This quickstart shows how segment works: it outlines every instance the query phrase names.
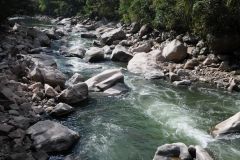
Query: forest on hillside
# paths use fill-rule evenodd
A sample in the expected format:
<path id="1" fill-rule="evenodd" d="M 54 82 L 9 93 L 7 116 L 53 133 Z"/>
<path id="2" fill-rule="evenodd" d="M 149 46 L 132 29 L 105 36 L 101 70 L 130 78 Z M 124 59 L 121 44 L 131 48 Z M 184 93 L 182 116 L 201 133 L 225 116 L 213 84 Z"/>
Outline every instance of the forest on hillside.
<path id="1" fill-rule="evenodd" d="M 188 31 L 194 32 L 202 36 L 205 36 L 209 33 L 216 35 L 229 34 L 239 34 L 240 22 L 240 0 L 26 0 L 22 1 L 16 0 L 2 0 L 0 3 L 0 19 L 2 20 L 8 16 L 15 14 L 42 14 L 52 16 L 61 16 L 68 17 L 78 15 L 83 15 L 88 16 L 91 18 L 100 18 L 104 17 L 111 20 L 121 20 L 126 23 L 137 22 L 144 24 L 148 23 L 158 29 L 163 29 L 181 31 L 181 32 Z"/>

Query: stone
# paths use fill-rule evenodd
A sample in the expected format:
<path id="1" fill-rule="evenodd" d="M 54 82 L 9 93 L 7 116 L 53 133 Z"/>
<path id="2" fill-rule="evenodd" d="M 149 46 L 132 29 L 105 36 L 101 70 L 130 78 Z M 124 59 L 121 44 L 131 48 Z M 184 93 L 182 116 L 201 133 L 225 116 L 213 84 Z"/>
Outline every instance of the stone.
<path id="1" fill-rule="evenodd" d="M 153 159 L 154 160 L 163 160 L 167 159 L 165 160 L 175 159 L 188 160 L 192 160 L 192 158 L 188 151 L 188 147 L 185 144 L 181 143 L 174 143 L 172 144 L 166 144 L 159 147 L 158 148 Z"/>
<path id="2" fill-rule="evenodd" d="M 7 112 L 11 115 L 17 116 L 21 114 L 17 111 L 15 110 L 10 110 Z"/>
<path id="3" fill-rule="evenodd" d="M 180 41 L 175 39 L 165 46 L 162 53 L 163 57 L 167 58 L 166 59 L 166 60 L 176 62 L 176 63 L 179 62 L 183 61 L 187 56 L 187 47 L 184 46 Z"/>
<path id="4" fill-rule="evenodd" d="M 213 158 L 209 155 L 207 151 L 205 150 L 200 146 L 195 146 L 196 150 L 196 160 L 213 160 Z"/>
<path id="5" fill-rule="evenodd" d="M 86 51 L 85 60 L 88 62 L 96 62 L 103 61 L 104 59 L 104 50 L 101 48 L 95 47 L 91 47 L 90 49 Z"/>
<path id="6" fill-rule="evenodd" d="M 82 33 L 81 36 L 83 38 L 97 38 L 97 35 L 93 33 L 89 33 L 91 32 L 87 33 Z"/>
<path id="7" fill-rule="evenodd" d="M 56 116 L 61 116 L 66 115 L 74 111 L 73 107 L 67 104 L 63 103 L 59 103 L 59 105 L 58 103 L 50 113 L 51 115 Z"/>
<path id="8" fill-rule="evenodd" d="M 237 85 L 237 83 L 235 79 L 231 79 L 229 85 L 230 86 L 226 89 L 230 92 L 231 92 L 235 90 L 238 90 L 239 89 Z"/>
<path id="9" fill-rule="evenodd" d="M 124 80 L 124 76 L 121 71 L 121 69 L 108 69 L 110 70 L 106 70 L 101 73 L 94 76 L 86 81 L 85 82 L 90 90 L 95 91 L 103 91 L 111 87 L 117 83 L 125 81 Z"/>
<path id="10" fill-rule="evenodd" d="M 132 57 L 128 51 L 127 48 L 124 47 L 120 45 L 117 45 L 113 51 L 111 55 L 111 60 L 113 61 L 128 62 Z"/>
<path id="11" fill-rule="evenodd" d="M 72 46 L 74 47 L 70 47 L 67 52 L 67 57 L 73 57 L 84 58 L 86 51 L 82 46 Z"/>
<path id="12" fill-rule="evenodd" d="M 60 71 L 59 70 L 52 67 L 46 67 L 48 66 L 43 67 L 39 65 L 38 65 L 29 73 L 29 77 L 33 80 L 44 83 L 46 83 L 54 87 L 58 85 L 63 86 L 64 86 L 66 80 L 66 76 Z"/>
<path id="13" fill-rule="evenodd" d="M 230 67 L 228 62 L 227 61 L 223 61 L 220 65 L 218 69 L 221 71 L 226 71 L 227 72 L 231 71 L 231 67 Z"/>
<path id="14" fill-rule="evenodd" d="M 151 77 L 155 79 L 157 77 L 155 76 L 162 78 L 162 76 L 165 74 L 158 68 L 157 59 L 158 61 L 160 54 L 161 56 L 161 51 L 159 50 L 154 50 L 148 53 L 146 53 L 144 52 L 135 54 L 134 56 L 129 62 L 127 67 L 128 71 L 129 71 L 136 74 L 141 74 L 145 76 L 146 78 L 150 79 Z"/>
<path id="15" fill-rule="evenodd" d="M 56 90 L 55 92 L 55 89 L 49 85 L 47 84 L 45 84 L 44 87 L 45 92 L 45 96 L 50 97 L 56 97 L 58 94 Z"/>
<path id="16" fill-rule="evenodd" d="M 25 131 L 19 128 L 9 133 L 8 136 L 13 139 L 18 138 L 24 139 L 23 138 L 25 137 L 26 133 Z"/>
<path id="17" fill-rule="evenodd" d="M 152 46 L 151 42 L 147 42 L 145 43 L 140 45 L 136 47 L 131 49 L 132 54 L 133 53 L 138 52 L 146 52 L 146 53 L 151 51 Z"/>
<path id="18" fill-rule="evenodd" d="M 86 99 L 87 99 L 88 95 L 88 87 L 86 83 L 78 83 L 76 84 L 75 84 L 62 91 L 58 97 L 57 97 L 59 101 L 64 102 L 68 104 L 71 104 L 80 102 Z"/>
<path id="19" fill-rule="evenodd" d="M 150 33 L 152 31 L 152 27 L 148 24 L 143 25 L 140 29 L 139 34 L 139 35 L 141 38 L 146 35 Z"/>
<path id="20" fill-rule="evenodd" d="M 34 28 L 29 28 L 27 32 L 27 34 L 36 40 L 38 40 L 41 46 L 49 46 L 51 41 L 50 40 L 48 36 L 47 37 L 46 33 L 40 31 Z"/>
<path id="21" fill-rule="evenodd" d="M 199 65 L 199 61 L 195 58 L 189 60 L 185 63 L 184 68 L 185 69 L 190 69 L 190 70 L 194 69 L 194 67 Z"/>
<path id="22" fill-rule="evenodd" d="M 42 52 L 48 52 L 48 48 L 46 47 L 37 47 L 39 48 L 34 48 L 29 51 L 31 54 L 40 54 Z"/>
<path id="23" fill-rule="evenodd" d="M 178 69 L 177 71 L 177 75 L 181 77 L 189 76 L 190 75 L 188 71 L 184 69 Z"/>
<path id="24" fill-rule="evenodd" d="M 207 58 L 204 60 L 203 65 L 210 65 L 214 63 L 217 63 L 218 62 L 218 58 L 214 55 L 213 54 L 209 54 Z"/>
<path id="25" fill-rule="evenodd" d="M 112 41 L 121 40 L 122 40 L 126 38 L 126 36 L 123 30 L 121 29 L 123 28 L 117 28 L 119 29 L 114 29 L 108 32 L 105 32 L 105 33 L 101 35 L 101 42 L 104 44 L 110 45 L 114 42 Z"/>
<path id="26" fill-rule="evenodd" d="M 10 159 L 13 160 L 35 160 L 30 153 L 23 152 L 21 153 L 14 153 L 10 155 Z"/>
<path id="27" fill-rule="evenodd" d="M 112 48 L 111 50 L 110 46 L 106 45 L 103 47 L 104 53 L 106 55 L 111 55 L 112 53 Z"/>
<path id="28" fill-rule="evenodd" d="M 131 25 L 131 27 L 130 32 L 134 34 L 138 32 L 140 29 L 140 24 L 136 22 L 133 22 Z"/>
<path id="29" fill-rule="evenodd" d="M 32 55 L 28 55 L 25 59 L 30 58 L 33 63 L 37 66 L 38 65 L 44 68 L 44 67 L 48 67 L 48 66 L 50 67 L 57 68 L 57 64 L 53 56 L 45 54 L 30 54 Z"/>
<path id="30" fill-rule="evenodd" d="M 198 42 L 198 37 L 195 36 L 191 34 L 188 34 L 186 35 L 182 38 L 183 42 L 188 43 L 186 44 L 191 44 L 196 45 Z"/>
<path id="31" fill-rule="evenodd" d="M 6 124 L 0 124 L 0 134 L 3 133 L 3 134 L 7 134 L 14 129 L 14 126 Z"/>
<path id="32" fill-rule="evenodd" d="M 12 118 L 14 119 L 12 120 L 8 123 L 14 126 L 18 127 L 22 129 L 26 129 L 30 126 L 31 122 L 32 122 L 30 118 L 25 117 L 21 115 L 20 116 L 16 116 Z"/>
<path id="33" fill-rule="evenodd" d="M 192 82 L 189 80 L 182 80 L 180 81 L 175 81 L 173 82 L 174 86 L 190 86 Z"/>
<path id="34" fill-rule="evenodd" d="M 220 123 L 216 125 L 212 131 L 212 135 L 216 138 L 220 138 L 224 136 L 229 134 L 240 133 L 240 112 L 237 113 L 231 117 Z"/>
<path id="35" fill-rule="evenodd" d="M 172 72 L 169 73 L 169 78 L 171 82 L 178 81 L 180 81 L 180 77 L 176 74 Z"/>
<path id="36" fill-rule="evenodd" d="M 33 84 L 28 87 L 30 90 L 33 90 L 37 88 L 39 89 L 43 88 L 43 86 L 41 82 L 37 82 Z"/>
<path id="37" fill-rule="evenodd" d="M 58 123 L 48 120 L 44 120 L 46 121 L 40 121 L 28 128 L 27 133 L 28 134 L 30 135 L 32 140 L 33 140 L 33 144 L 36 149 L 41 149 L 49 153 L 50 152 L 57 152 L 66 151 L 72 147 L 73 145 L 80 137 L 78 133 Z"/>
<path id="38" fill-rule="evenodd" d="M 113 96 L 122 94 L 127 92 L 129 89 L 124 83 L 117 83 L 117 84 L 104 91 L 104 93 L 108 94 L 109 95 L 113 95 Z"/>
<path id="39" fill-rule="evenodd" d="M 65 82 L 65 87 L 69 87 L 73 85 L 84 81 L 84 77 L 80 74 L 79 73 L 75 73 L 70 79 Z"/>

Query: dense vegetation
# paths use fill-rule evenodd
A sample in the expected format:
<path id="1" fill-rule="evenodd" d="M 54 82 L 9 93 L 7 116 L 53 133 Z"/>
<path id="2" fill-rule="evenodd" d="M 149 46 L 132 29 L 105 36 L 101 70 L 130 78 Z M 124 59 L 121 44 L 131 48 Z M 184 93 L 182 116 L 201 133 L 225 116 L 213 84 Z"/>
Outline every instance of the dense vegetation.
<path id="1" fill-rule="evenodd" d="M 208 33 L 211 33 L 216 35 L 228 33 L 229 34 L 239 34 L 240 22 L 240 0 L 96 0 L 27 0 L 23 1 L 11 0 L 1 0 L 0 5 L 1 19 L 14 13 L 25 13 L 28 11 L 45 14 L 53 16 L 70 16 L 79 14 L 88 16 L 92 18 L 99 17 L 105 17 L 111 19 L 120 19 L 126 23 L 134 22 L 145 23 L 150 23 L 155 27 L 161 29 L 173 29 L 179 31 L 190 31 L 195 32 L 204 36 Z"/>

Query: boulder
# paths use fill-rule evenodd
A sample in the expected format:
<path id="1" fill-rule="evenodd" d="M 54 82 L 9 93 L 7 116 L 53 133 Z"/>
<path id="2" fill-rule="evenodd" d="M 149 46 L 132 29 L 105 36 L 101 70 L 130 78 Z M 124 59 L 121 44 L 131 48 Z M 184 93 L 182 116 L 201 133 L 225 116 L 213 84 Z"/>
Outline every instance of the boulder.
<path id="1" fill-rule="evenodd" d="M 152 30 L 151 26 L 148 24 L 143 25 L 140 29 L 139 34 L 140 37 L 142 37 L 150 33 Z"/>
<path id="2" fill-rule="evenodd" d="M 176 63 L 179 62 L 183 61 L 187 56 L 187 47 L 184 46 L 180 41 L 175 39 L 175 40 L 172 41 L 164 47 L 162 55 L 167 59 L 165 60 L 176 62 Z"/>
<path id="3" fill-rule="evenodd" d="M 138 52 L 150 52 L 152 47 L 152 46 L 151 42 L 147 42 L 131 49 L 132 54 L 133 53 Z"/>
<path id="4" fill-rule="evenodd" d="M 28 56 L 27 55 L 26 59 L 29 58 L 30 58 L 32 62 L 36 65 L 46 66 L 50 66 L 56 68 L 57 68 L 57 64 L 55 60 L 54 61 L 54 57 L 46 54 L 36 54 Z"/>
<path id="5" fill-rule="evenodd" d="M 209 155 L 207 151 L 205 150 L 200 146 L 195 146 L 196 152 L 196 160 L 213 160 L 213 158 Z"/>
<path id="6" fill-rule="evenodd" d="M 132 57 L 128 51 L 127 48 L 124 47 L 120 45 L 117 45 L 113 51 L 111 55 L 111 60 L 113 61 L 128 62 Z"/>
<path id="7" fill-rule="evenodd" d="M 29 77 L 33 80 L 36 81 L 44 83 L 42 84 L 46 83 L 50 85 L 55 87 L 55 86 L 59 85 L 63 87 L 66 80 L 66 76 L 60 71 L 59 70 L 52 67 L 45 66 L 45 67 L 38 65 L 36 65 L 34 69 L 29 73 Z"/>
<path id="8" fill-rule="evenodd" d="M 51 41 L 50 40 L 46 33 L 40 31 L 34 28 L 29 28 L 27 32 L 27 35 L 31 36 L 35 40 L 39 41 L 40 45 L 43 46 L 49 46 Z"/>
<path id="9" fill-rule="evenodd" d="M 104 50 L 101 48 L 95 47 L 91 47 L 90 49 L 86 51 L 85 60 L 88 62 L 96 62 L 103 61 L 104 59 Z"/>
<path id="10" fill-rule="evenodd" d="M 153 159 L 154 160 L 163 160 L 167 159 L 165 160 L 176 159 L 187 160 L 191 160 L 193 159 L 189 153 L 188 151 L 188 147 L 185 144 L 181 143 L 175 143 L 171 144 L 166 144 L 159 147 L 158 148 Z"/>
<path id="11" fill-rule="evenodd" d="M 84 81 L 84 77 L 80 74 L 79 73 L 75 73 L 70 79 L 65 82 L 65 87 L 69 87 L 80 82 L 83 82 Z"/>
<path id="12" fill-rule="evenodd" d="M 199 61 L 195 58 L 189 60 L 185 63 L 184 68 L 185 69 L 190 69 L 190 70 L 194 69 L 194 67 L 199 65 Z"/>
<path id="13" fill-rule="evenodd" d="M 101 42 L 104 44 L 110 45 L 114 42 L 113 41 L 125 39 L 126 37 L 126 36 L 123 30 L 121 29 L 123 28 L 117 28 L 119 29 L 114 29 L 108 32 L 105 32 L 105 33 L 101 35 Z"/>
<path id="14" fill-rule="evenodd" d="M 119 95 L 124 93 L 128 91 L 130 89 L 123 83 L 117 83 L 117 84 L 106 90 L 103 92 L 109 95 Z"/>
<path id="15" fill-rule="evenodd" d="M 62 91 L 58 97 L 58 100 L 62 102 L 64 102 L 68 104 L 71 104 L 80 102 L 84 100 L 88 97 L 88 85 L 87 87 L 86 83 L 78 83 L 76 84 L 75 84 Z"/>
<path id="16" fill-rule="evenodd" d="M 155 50 L 148 53 L 146 53 L 144 52 L 135 54 L 133 58 L 129 61 L 127 68 L 130 72 L 137 74 L 141 74 L 145 76 L 145 78 L 149 79 L 154 78 L 163 78 L 164 74 L 158 67 L 157 60 L 160 55 L 161 55 L 161 51 L 159 50 Z"/>
<path id="17" fill-rule="evenodd" d="M 44 85 L 45 95 L 48 97 L 55 97 L 59 94 L 58 93 L 54 88 L 47 84 Z"/>
<path id="18" fill-rule="evenodd" d="M 104 54 L 107 55 L 111 55 L 112 54 L 112 50 L 110 46 L 106 45 L 102 48 L 104 49 Z"/>
<path id="19" fill-rule="evenodd" d="M 229 134 L 240 133 L 240 112 L 238 112 L 238 113 L 229 118 L 224 121 L 220 123 L 215 126 L 212 132 L 213 136 L 217 138 L 220 138 L 225 135 Z"/>
<path id="20" fill-rule="evenodd" d="M 86 81 L 85 82 L 90 90 L 97 91 L 103 91 L 107 89 L 120 82 L 123 82 L 124 78 L 123 73 L 122 75 L 121 69 L 108 69 L 110 70 L 105 70 L 105 71 L 95 76 L 94 76 Z"/>
<path id="21" fill-rule="evenodd" d="M 63 103 L 59 103 L 59 105 L 58 103 L 50 113 L 51 115 L 56 116 L 61 116 L 66 115 L 74 111 L 74 108 L 71 106 L 67 104 Z"/>
<path id="22" fill-rule="evenodd" d="M 73 145 L 80 137 L 78 133 L 58 123 L 48 120 L 44 120 L 46 121 L 40 121 L 28 128 L 27 133 L 28 134 L 30 135 L 32 140 L 33 140 L 33 144 L 36 149 L 41 149 L 47 152 L 59 152 L 69 150 Z"/>
<path id="23" fill-rule="evenodd" d="M 67 52 L 67 56 L 70 57 L 74 57 L 83 58 L 85 56 L 86 50 L 81 46 L 74 46 L 70 48 L 69 48 Z"/>
<path id="24" fill-rule="evenodd" d="M 171 82 L 178 81 L 180 81 L 180 77 L 176 74 L 174 72 L 170 72 L 169 74 L 169 78 Z"/>

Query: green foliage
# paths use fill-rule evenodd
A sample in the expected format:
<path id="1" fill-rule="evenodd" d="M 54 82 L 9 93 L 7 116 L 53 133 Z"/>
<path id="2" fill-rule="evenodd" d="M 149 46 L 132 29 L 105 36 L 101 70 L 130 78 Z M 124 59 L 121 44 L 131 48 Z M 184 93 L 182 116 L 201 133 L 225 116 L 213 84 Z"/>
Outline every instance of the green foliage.
<path id="1" fill-rule="evenodd" d="M 10 15 L 19 13 L 22 14 L 39 11 L 43 14 L 55 16 L 71 16 L 79 14 L 85 14 L 92 18 L 99 17 L 105 17 L 111 19 L 122 19 L 125 23 L 135 22 L 139 22 L 142 24 L 149 23 L 158 28 L 162 28 L 170 30 L 172 29 L 183 32 L 188 31 L 192 31 L 205 37 L 208 33 L 216 35 L 225 34 L 240 34 L 240 0 L 26 0 L 22 1 L 16 0 L 0 0 L 0 20 L 1 20 Z M 38 10 L 34 7 L 38 5 Z"/>
<path id="2" fill-rule="evenodd" d="M 86 4 L 84 8 L 85 9 L 85 13 L 91 17 L 105 17 L 111 19 L 116 19 L 118 17 L 118 13 L 119 1 L 117 0 L 98 0 L 100 1 L 92 0 L 86 0 Z"/>

